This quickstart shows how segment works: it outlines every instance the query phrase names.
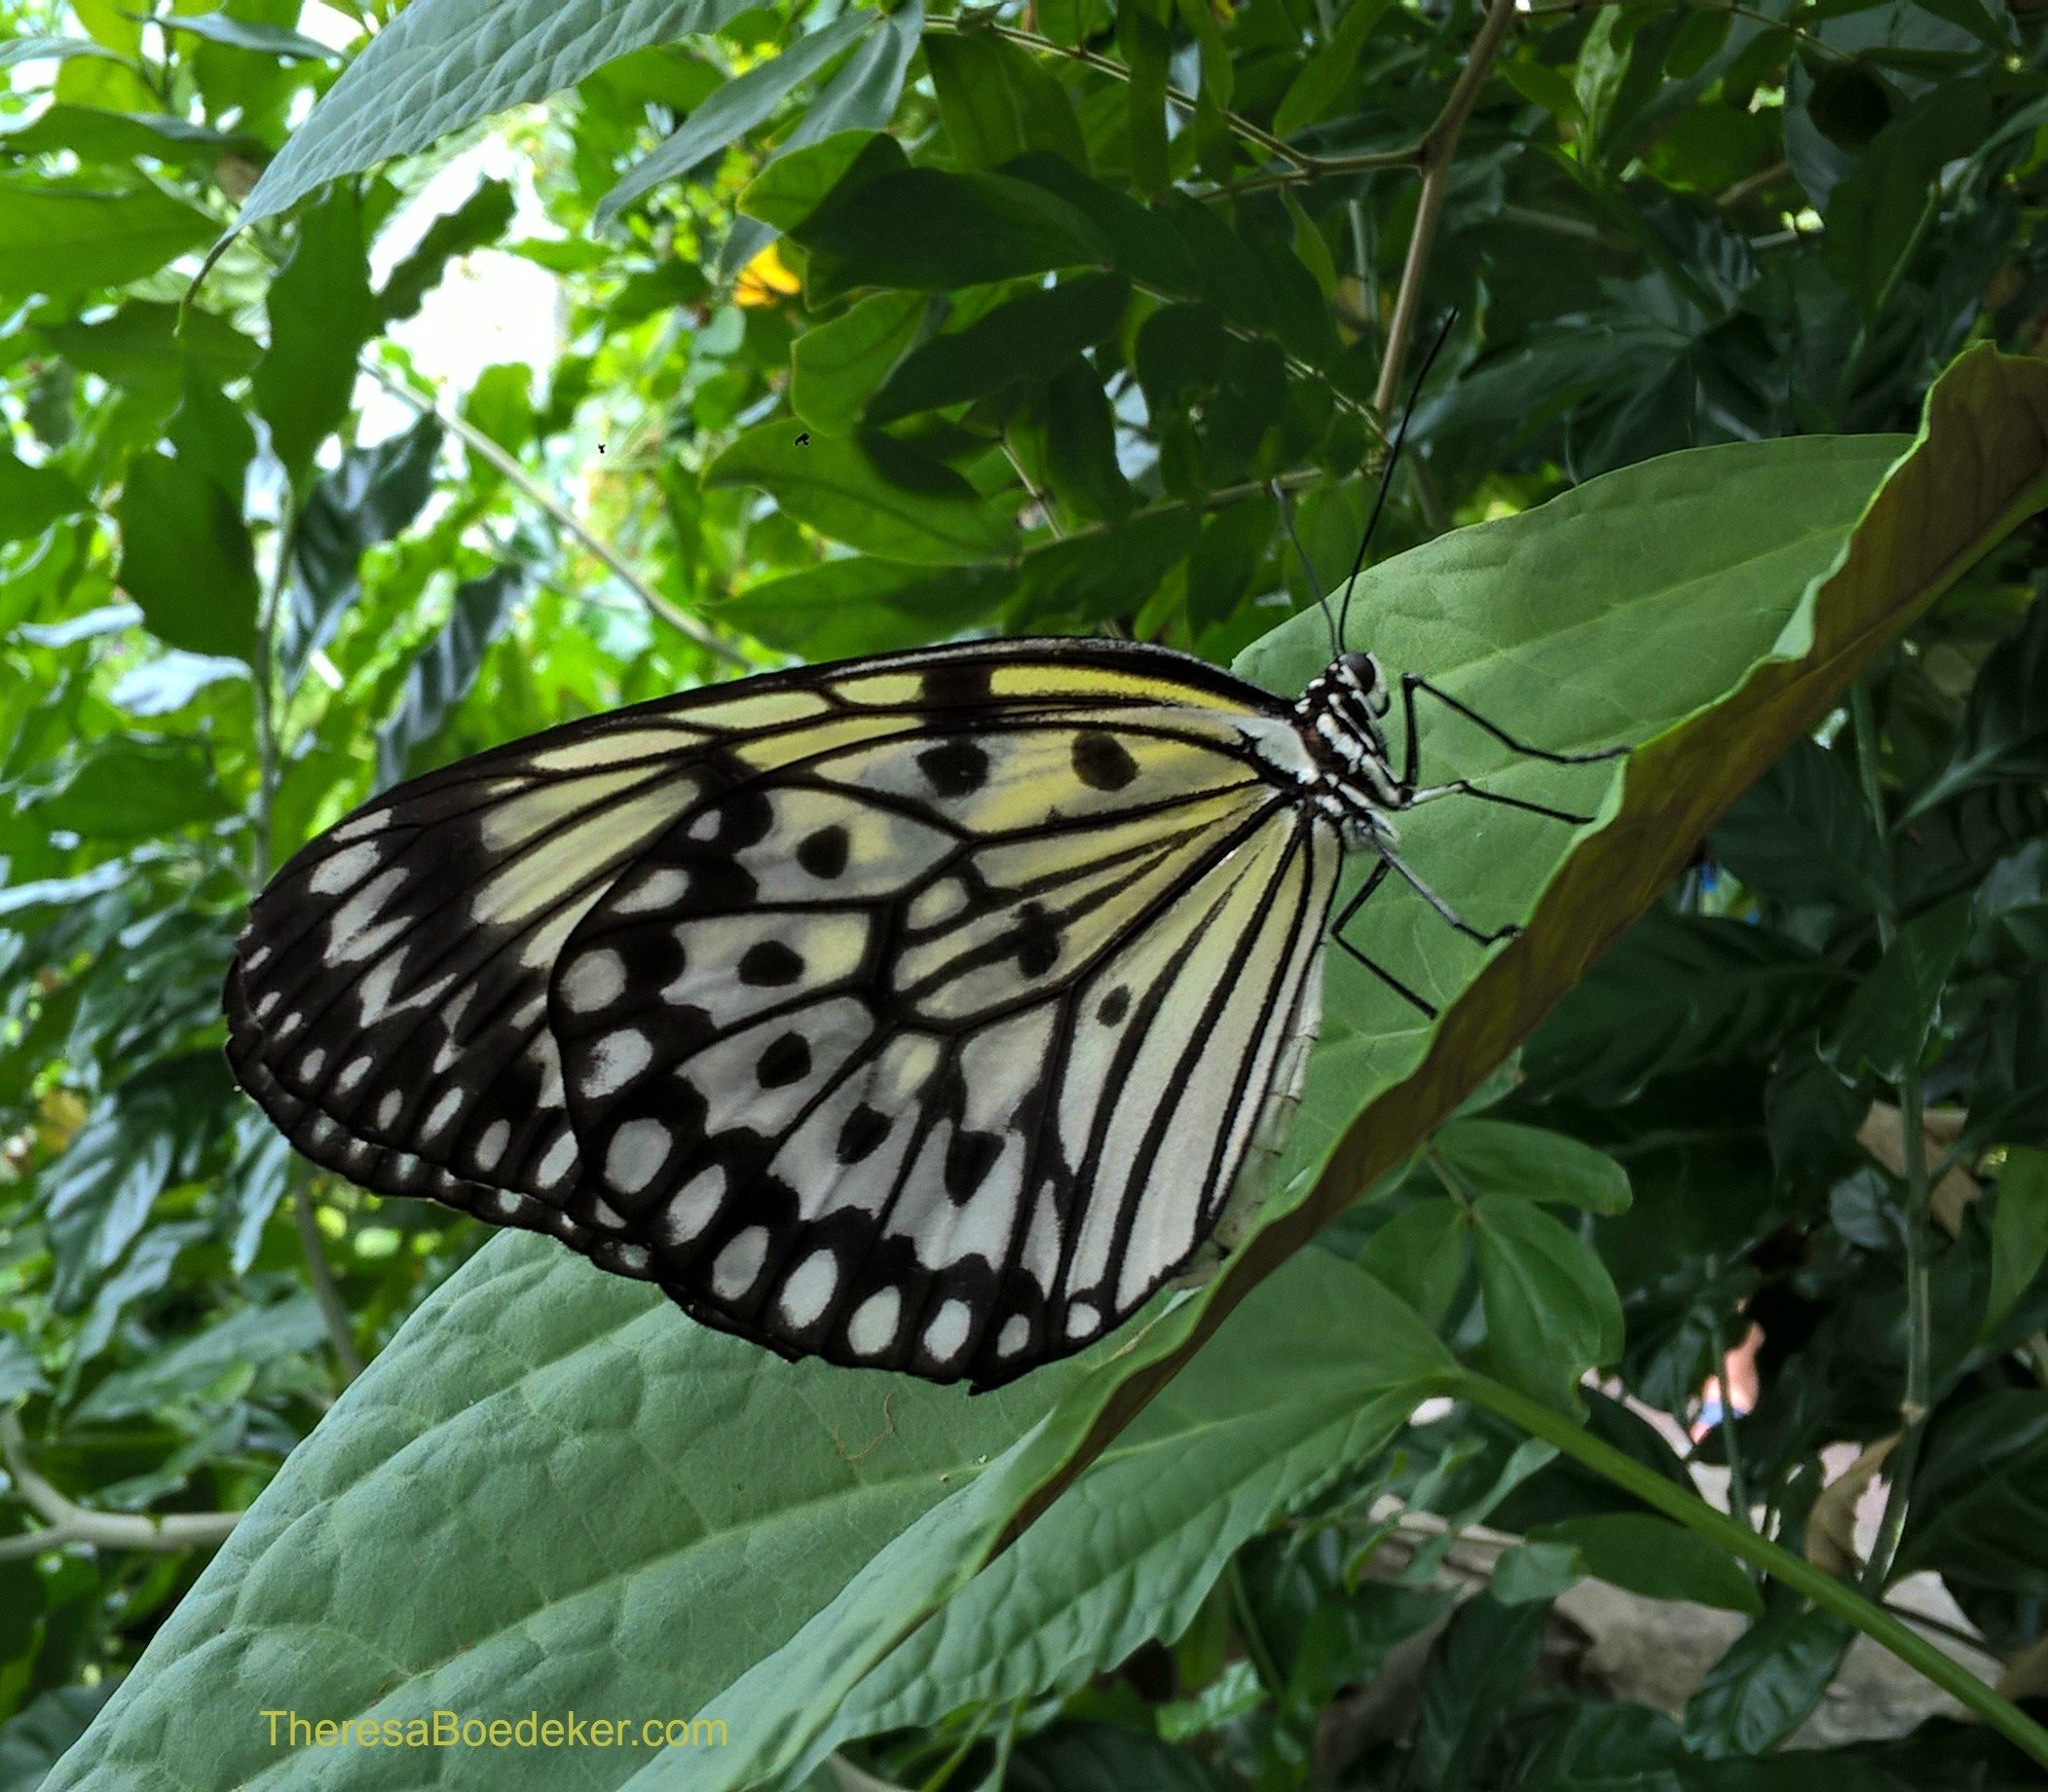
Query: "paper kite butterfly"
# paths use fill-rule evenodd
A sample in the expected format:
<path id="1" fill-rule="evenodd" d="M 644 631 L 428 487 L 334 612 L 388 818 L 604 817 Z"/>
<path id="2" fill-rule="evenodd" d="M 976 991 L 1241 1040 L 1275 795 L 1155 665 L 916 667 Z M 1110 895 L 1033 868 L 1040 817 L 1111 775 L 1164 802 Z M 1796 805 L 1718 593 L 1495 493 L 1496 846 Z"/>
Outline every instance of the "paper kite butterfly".
<path id="1" fill-rule="evenodd" d="M 1383 726 L 1392 693 L 1371 655 L 1341 652 L 1293 705 L 1178 652 L 1095 639 L 985 641 L 766 674 L 577 721 L 391 788 L 297 853 L 255 902 L 226 984 L 231 1064 L 242 1084 L 304 1155 L 366 1188 L 552 1234 L 610 1271 L 654 1282 L 693 1318 L 786 1353 L 990 1387 L 1086 1346 L 1193 1262 L 1217 1232 L 1248 1152 L 1274 1140 L 1299 1092 L 1321 1014 L 1321 957 L 1345 852 L 1376 855 L 1336 933 L 1392 871 L 1465 933 L 1495 940 L 1460 919 L 1396 855 L 1394 815 L 1453 790 L 1579 821 L 1466 783 L 1418 784 L 1414 696 L 1424 689 L 1519 751 L 1531 752 L 1419 677 L 1404 678 L 1406 763 L 1396 775 Z"/>

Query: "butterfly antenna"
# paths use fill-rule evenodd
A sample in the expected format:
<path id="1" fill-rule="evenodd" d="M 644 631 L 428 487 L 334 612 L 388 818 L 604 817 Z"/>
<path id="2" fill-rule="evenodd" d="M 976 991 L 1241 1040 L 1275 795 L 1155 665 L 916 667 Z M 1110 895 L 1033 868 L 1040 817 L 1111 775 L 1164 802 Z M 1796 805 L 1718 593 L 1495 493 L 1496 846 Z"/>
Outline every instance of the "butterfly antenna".
<path id="1" fill-rule="evenodd" d="M 1372 509 L 1345 586 L 1336 630 L 1340 642 L 1348 638 L 1348 616 L 1353 590 L 1387 501 L 1420 392 L 1459 315 L 1455 306 L 1446 315 L 1417 373 L 1398 423 L 1381 477 Z"/>
<path id="2" fill-rule="evenodd" d="M 1286 533 L 1304 569 L 1310 591 L 1319 593 L 1319 607 L 1330 631 L 1332 660 L 1342 653 L 1339 624 L 1331 612 L 1326 593 L 1320 593 L 1320 582 L 1314 567 L 1297 533 L 1292 510 L 1284 488 L 1278 478 L 1269 480 L 1269 488 L 1278 504 Z"/>

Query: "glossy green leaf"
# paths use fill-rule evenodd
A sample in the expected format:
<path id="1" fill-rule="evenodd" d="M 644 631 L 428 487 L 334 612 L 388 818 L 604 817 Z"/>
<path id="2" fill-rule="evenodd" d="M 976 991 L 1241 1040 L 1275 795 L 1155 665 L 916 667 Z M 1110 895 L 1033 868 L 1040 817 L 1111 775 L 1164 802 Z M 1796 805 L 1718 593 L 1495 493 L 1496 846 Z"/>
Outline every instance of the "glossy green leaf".
<path id="1" fill-rule="evenodd" d="M 919 412 L 989 396 L 1015 384 L 1045 382 L 1067 366 L 1079 354 L 1116 331 L 1130 295 L 1129 281 L 1117 275 L 1084 275 L 1058 284 L 1024 293 L 987 311 L 963 329 L 931 337 L 900 360 L 867 407 L 867 421 L 877 426 Z"/>
<path id="2" fill-rule="evenodd" d="M 1488 1586 L 1492 1597 L 1505 1606 L 1549 1601 L 1583 1580 L 1586 1572 L 1580 1550 L 1566 1542 L 1520 1542 L 1508 1547 L 1496 1561 Z"/>
<path id="3" fill-rule="evenodd" d="M 1973 1146 L 2001 1142 L 2048 1147 L 2048 964 L 2031 969 L 1994 1005 L 1986 1027 L 1982 1053 L 1966 1094 L 1968 1119 L 1964 1137 Z"/>
<path id="4" fill-rule="evenodd" d="M 2048 779 L 2048 605 L 2031 604 L 2018 631 L 1993 649 L 1973 685 L 1949 760 L 1915 797 L 1905 812 L 1910 824 L 1967 791 L 2011 784 L 2036 788 Z"/>
<path id="5" fill-rule="evenodd" d="M 0 178 L 0 298 L 13 300 L 34 293 L 67 294 L 121 284 L 151 275 L 178 256 L 208 242 L 216 225 L 204 213 L 150 184 L 124 191 L 101 191 L 88 185 L 16 176 Z"/>
<path id="6" fill-rule="evenodd" d="M 1623 1336 L 1620 1307 L 1608 1272 L 1590 1246 L 1530 1201 L 1504 1195 L 1485 1195 L 1473 1203 L 1474 1240 L 1487 1326 L 1485 1356 L 1498 1378 L 1555 1403 L 1570 1404 L 1572 1390 L 1585 1369 L 1612 1362 L 1620 1355 Z"/>
<path id="7" fill-rule="evenodd" d="M 1535 1667 L 1542 1649 L 1545 1608 L 1537 1604 L 1507 1605 L 1483 1592 L 1458 1608 L 1434 1649 L 1422 1683 L 1420 1712 L 1414 1745 L 1419 1782 L 1436 1792 L 1450 1792 L 1469 1783 L 1470 1773 L 1490 1736 L 1507 1719 Z"/>
<path id="8" fill-rule="evenodd" d="M 189 459 L 149 451 L 130 460 L 116 514 L 121 533 L 120 583 L 141 608 L 146 624 L 166 645 L 201 654 L 253 657 L 259 586 L 252 545 L 242 518 L 239 490 L 232 494 L 209 472 Z"/>
<path id="9" fill-rule="evenodd" d="M 1367 38 L 1387 9 L 1388 0 L 1349 0 L 1326 43 L 1305 61 L 1286 90 L 1273 117 L 1272 130 L 1277 136 L 1286 137 L 1320 118 L 1335 101 L 1350 81 Z"/>
<path id="10" fill-rule="evenodd" d="M 1375 1231 L 1358 1257 L 1361 1268 L 1396 1292 L 1433 1325 L 1444 1325 L 1471 1261 L 1472 1229 L 1462 1207 L 1446 1199 L 1427 1199 L 1395 1216 Z"/>
<path id="11" fill-rule="evenodd" d="M 1921 1062 L 1948 980 L 1968 942 L 1973 924 L 1969 898 L 1960 894 L 1902 926 L 1875 968 L 1857 987 L 1822 1045 L 1829 1062 L 1851 1080 L 1866 1071 L 1894 1084 Z"/>
<path id="12" fill-rule="evenodd" d="M 938 569 L 851 556 L 755 585 L 720 606 L 717 616 L 769 646 L 789 652 L 806 651 L 821 659 L 897 649 L 945 638 L 989 619 L 1015 587 L 1015 571 L 999 564 Z"/>
<path id="13" fill-rule="evenodd" d="M 883 558 L 921 565 L 956 565 L 1005 556 L 1015 545 L 1013 527 L 951 469 L 879 434 L 844 438 L 815 434 L 800 445 L 797 429 L 787 420 L 759 425 L 723 450 L 704 474 L 708 485 L 748 485 L 770 492 L 784 511 L 834 540 Z"/>
<path id="14" fill-rule="evenodd" d="M 879 292 L 854 303 L 841 317 L 803 332 L 792 347 L 791 408 L 812 429 L 829 435 L 852 434 L 866 405 L 920 330 L 930 301 L 914 293 Z"/>
<path id="15" fill-rule="evenodd" d="M 1620 1512 L 1565 1520 L 1530 1533 L 1536 1541 L 1567 1544 L 1578 1551 L 1588 1574 L 1650 1598 L 1689 1601 L 1762 1616 L 1763 1602 L 1743 1568 L 1718 1544 L 1666 1518 L 1648 1513 Z"/>
<path id="16" fill-rule="evenodd" d="M 1433 1159 L 1454 1186 L 1470 1198 L 1494 1193 L 1576 1207 L 1598 1214 L 1625 1213 L 1631 1200 L 1627 1171 L 1613 1158 L 1558 1132 L 1484 1118 L 1456 1118 L 1437 1132 L 1430 1146 Z"/>
<path id="17" fill-rule="evenodd" d="M 2042 1489 L 2048 1486 L 2048 1390 L 2003 1389 L 1985 1393 L 1942 1412 L 1929 1431 L 1916 1474 L 1915 1492 L 1893 1568 L 1894 1577 L 1921 1569 L 1933 1569 L 1949 1582 L 2038 1598 L 2048 1597 L 2048 1526 L 2042 1520 Z"/>
<path id="18" fill-rule="evenodd" d="M 1991 1286 L 1983 1326 L 1985 1337 L 1993 1333 L 2048 1260 L 2048 1150 L 2018 1145 L 2008 1151 L 1998 1174 L 1996 1202 L 1993 1213 Z"/>
<path id="19" fill-rule="evenodd" d="M 57 103 L 46 107 L 28 124 L 0 134 L 0 156 L 33 156 L 67 151 L 87 161 L 113 165 L 134 157 L 179 167 L 212 168 L 227 154 L 255 158 L 267 153 L 263 140 L 243 133 L 218 131 L 174 115 L 130 114 L 89 106 Z"/>
<path id="20" fill-rule="evenodd" d="M 1106 265 L 1108 245 L 1085 216 L 1041 186 L 1012 176 L 913 168 L 862 182 L 848 193 L 835 192 L 789 233 L 812 252 L 807 286 L 816 299 L 867 285 L 941 292 L 1070 267 Z"/>
<path id="21" fill-rule="evenodd" d="M 1754 1756 L 1774 1748 L 1815 1709 L 1845 1654 L 1853 1633 L 1838 1617 L 1780 1594 L 1770 1600 L 1767 1611 L 1729 1647 L 1689 1700 L 1685 1712 L 1685 1735 L 1694 1748 L 1710 1757 Z"/>

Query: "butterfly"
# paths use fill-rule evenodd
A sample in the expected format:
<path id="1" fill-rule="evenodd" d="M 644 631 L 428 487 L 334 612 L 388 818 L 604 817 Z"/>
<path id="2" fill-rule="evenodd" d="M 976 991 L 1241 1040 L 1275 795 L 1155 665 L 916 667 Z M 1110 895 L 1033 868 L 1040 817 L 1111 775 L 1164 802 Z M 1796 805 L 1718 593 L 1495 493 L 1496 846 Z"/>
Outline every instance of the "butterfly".
<path id="1" fill-rule="evenodd" d="M 292 857 L 254 903 L 225 984 L 230 1061 L 241 1083 L 305 1156 L 369 1190 L 439 1201 L 493 1222 L 549 1233 L 611 1272 L 653 1282 L 693 1318 L 785 1353 L 990 1388 L 1097 1340 L 1231 1236 L 1242 1171 L 1284 1135 L 1320 1024 L 1324 941 L 1336 941 L 1419 1009 L 1424 998 L 1343 939 L 1343 927 L 1390 875 L 1403 878 L 1454 927 L 1488 943 L 1399 857 L 1396 816 L 1454 792 L 1572 821 L 1586 819 L 1455 780 L 1420 782 L 1414 702 L 1427 691 L 1516 750 L 1564 764 L 1609 757 L 1529 749 L 1424 678 L 1403 675 L 1404 755 L 1397 771 L 1385 726 L 1395 693 L 1373 655 L 1341 650 L 1293 703 L 1177 651 L 1099 639 L 980 641 L 764 674 L 577 721 L 430 772 L 378 796 Z M 1342 861 L 1362 851 L 1372 867 L 1332 921 Z"/>

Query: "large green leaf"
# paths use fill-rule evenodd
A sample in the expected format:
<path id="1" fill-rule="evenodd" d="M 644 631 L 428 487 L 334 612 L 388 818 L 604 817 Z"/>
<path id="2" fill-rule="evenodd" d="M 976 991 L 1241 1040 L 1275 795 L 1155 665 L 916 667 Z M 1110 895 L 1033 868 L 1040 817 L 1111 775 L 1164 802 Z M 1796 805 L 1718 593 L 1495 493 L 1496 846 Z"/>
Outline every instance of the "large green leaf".
<path id="1" fill-rule="evenodd" d="M 318 185 L 418 148 L 502 109 L 568 87 L 604 63 L 647 46 L 715 29 L 744 9 L 743 0 L 418 0 L 373 39 L 291 137 L 243 203 L 242 226 L 284 209 Z"/>
<path id="2" fill-rule="evenodd" d="M 215 229 L 208 216 L 151 185 L 112 192 L 46 180 L 0 179 L 0 298 L 15 299 L 33 293 L 68 293 L 126 283 L 156 272 L 174 257 L 206 242 Z"/>
<path id="3" fill-rule="evenodd" d="M 730 1724 L 730 1749 L 578 1757 L 581 1777 L 731 1785 L 801 1760 L 842 1699 L 909 1632 L 1044 1512 L 1262 1279 L 1445 1116 L 1663 883 L 1721 808 L 1830 703 L 1871 653 L 2039 499 L 2047 466 L 2048 366 L 1976 355 L 1937 390 L 1926 440 L 1884 481 L 1899 443 L 1811 438 L 1676 455 L 1595 482 L 1539 511 L 1459 533 L 1374 571 L 1359 605 L 1390 666 L 1421 669 L 1543 745 L 1643 740 L 1616 801 L 1613 768 L 1534 769 L 1433 720 L 1432 761 L 1548 800 L 1608 805 L 1609 821 L 1577 845 L 1563 825 L 1443 804 L 1418 811 L 1405 837 L 1415 865 L 1450 897 L 1489 921 L 1528 916 L 1528 932 L 1489 959 L 1397 902 L 1368 912 L 1355 935 L 1401 975 L 1446 999 L 1433 1026 L 1341 958 L 1328 973 L 1330 1023 L 1264 1223 L 1215 1281 L 1077 1359 L 988 1397 L 780 1360 L 688 1325 L 647 1290 L 604 1278 L 539 1239 L 500 1240 L 435 1294 L 295 1456 L 168 1624 L 54 1786 L 285 1784 L 322 1772 L 312 1756 L 281 1764 L 254 1726 L 193 1720 L 315 1695 L 336 1712 L 566 1708 L 601 1685 L 607 1709 L 718 1714 Z M 541 1750 L 503 1760 L 463 1751 L 438 1763 L 448 1783 L 558 1783 L 561 1765 Z M 1248 663 L 1277 687 L 1297 690 L 1322 659 L 1316 617 L 1272 636 Z M 396 1752 L 350 1757 L 352 1776 L 413 1774 Z"/>
<path id="4" fill-rule="evenodd" d="M 1943 1414 L 1930 1431 L 1916 1476 L 1915 1494 L 1895 1563 L 1895 1574 L 1931 1567 L 1953 1584 L 2048 1598 L 2048 1393 L 2038 1389 L 2005 1389 L 1982 1395 Z"/>
<path id="5" fill-rule="evenodd" d="M 121 533 L 120 582 L 141 609 L 148 627 L 167 645 L 200 654 L 252 658 L 255 647 L 259 588 L 252 545 L 242 518 L 239 491 L 232 494 L 194 460 L 148 451 L 130 461 L 117 512 Z"/>

